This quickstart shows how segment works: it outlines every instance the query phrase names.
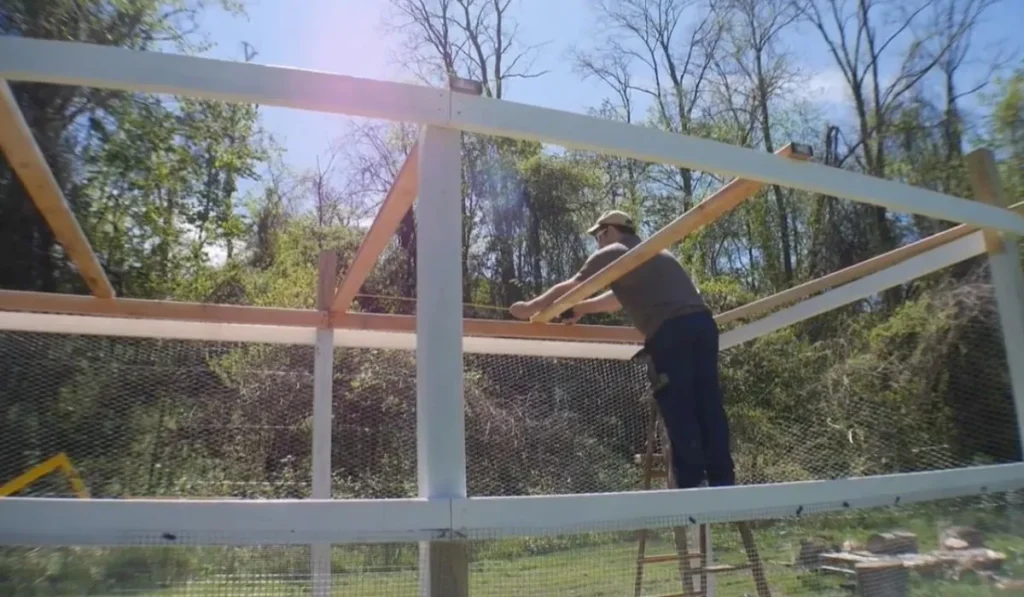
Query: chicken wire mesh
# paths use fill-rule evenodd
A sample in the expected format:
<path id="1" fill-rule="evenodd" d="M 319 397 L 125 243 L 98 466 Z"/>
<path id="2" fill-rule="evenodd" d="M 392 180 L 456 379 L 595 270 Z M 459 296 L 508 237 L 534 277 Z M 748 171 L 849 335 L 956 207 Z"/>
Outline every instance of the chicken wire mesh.
<path id="1" fill-rule="evenodd" d="M 1024 586 L 1024 493 L 1001 492 L 901 505 L 795 515 L 788 511 L 752 508 L 736 515 L 746 518 L 760 573 L 754 576 L 747 547 L 736 524 L 711 523 L 708 583 L 720 597 L 846 595 L 858 585 L 862 594 L 955 596 L 1000 594 Z M 308 547 L 267 544 L 256 548 L 192 545 L 162 546 L 155 542 L 113 547 L 0 547 L 0 595 L 43 597 L 86 594 L 228 597 L 313 594 Z M 643 555 L 652 559 L 639 568 L 639 529 L 610 531 L 601 525 L 551 529 L 539 534 L 471 533 L 468 537 L 470 596 L 603 596 L 680 594 L 684 587 L 675 532 L 688 522 L 685 516 L 659 520 L 649 532 Z M 418 596 L 421 559 L 416 543 L 386 544 L 337 544 L 331 549 L 331 595 Z M 702 583 L 696 557 L 688 573 L 693 586 Z M 691 541 L 687 551 L 697 553 L 697 541 Z"/>
<path id="2" fill-rule="evenodd" d="M 378 499 L 417 496 L 416 372 L 415 355 L 412 351 L 337 348 L 335 352 L 333 388 L 332 453 L 332 496 L 337 499 Z"/>
<path id="3" fill-rule="evenodd" d="M 945 469 L 1020 461 L 1021 453 L 1019 427 L 997 308 L 987 271 L 982 267 L 954 282 L 948 281 L 923 289 L 890 314 L 880 308 L 889 297 L 885 294 L 807 321 L 724 352 L 721 367 L 733 434 L 739 482 L 747 484 L 824 479 Z"/>
<path id="4" fill-rule="evenodd" d="M 310 461 L 313 347 L 293 347 L 43 334 L 0 331 L 0 484 L 15 479 L 56 455 L 65 454 L 79 474 L 92 497 L 307 497 L 310 493 Z M 68 482 L 54 473 L 19 490 L 18 496 L 72 496 Z"/>
<path id="5" fill-rule="evenodd" d="M 113 547 L 0 548 L 0 593 L 6 597 L 60 597 L 76 595 L 116 596 L 123 595 L 173 597 L 286 597 L 311 595 L 313 587 L 309 547 L 273 545 L 250 547 L 132 545 Z M 332 575 L 331 579 L 332 595 L 372 595 L 381 597 L 415 595 L 418 581 L 416 544 L 380 544 L 376 545 L 338 545 L 331 549 Z"/>
<path id="6" fill-rule="evenodd" d="M 1020 441 L 1008 367 L 993 291 L 983 269 L 965 282 L 935 286 L 890 314 L 877 308 L 886 297 L 876 297 L 723 351 L 720 361 L 722 385 L 731 428 L 734 459 L 740 484 L 759 484 L 936 470 L 1020 461 Z M 641 364 L 629 361 L 471 354 L 466 361 L 468 487 L 472 495 L 512 495 L 627 491 L 642 488 L 642 460 L 653 415 L 646 374 Z"/>
<path id="7" fill-rule="evenodd" d="M 858 584 L 862 595 L 931 595 L 944 596 L 1004 594 L 1003 590 L 1024 588 L 1024 500 L 1019 492 L 1007 492 L 925 502 L 911 505 L 860 509 L 796 516 L 754 509 L 745 514 L 753 520 L 747 523 L 764 580 L 759 586 L 750 567 L 752 561 L 736 524 L 722 523 L 709 525 L 712 557 L 706 577 L 719 597 L 828 595 L 847 596 Z M 689 531 L 688 553 L 697 554 L 697 527 L 678 527 L 688 523 L 684 516 L 649 529 L 644 555 L 654 559 L 640 567 L 638 531 L 605 532 L 600 529 L 560 529 L 560 534 L 511 538 L 473 538 L 472 585 L 482 594 L 611 596 L 682 594 L 684 587 L 675 530 Z M 701 585 L 696 556 L 689 571 L 693 590 Z"/>
<path id="8" fill-rule="evenodd" d="M 490 355 L 468 355 L 465 370 L 467 482 L 470 495 L 516 495 L 582 493 L 620 491 L 633 489 L 640 478 L 630 456 L 644 437 L 646 374 L 641 366 L 629 361 Z"/>
<path id="9" fill-rule="evenodd" d="M 57 455 L 66 453 L 93 497 L 204 497 L 298 498 L 310 496 L 313 380 L 313 347 L 136 339 L 0 331 L 0 485 Z M 721 373 L 739 480 L 744 485 L 945 469 L 1020 460 L 1018 426 L 992 287 L 983 270 L 965 283 L 935 286 L 888 315 L 872 315 L 877 297 L 722 352 Z M 639 363 L 620 360 L 467 354 L 464 361 L 468 490 L 471 495 L 530 495 L 629 491 L 642 488 L 642 468 L 636 458 L 644 452 L 652 414 L 645 370 Z M 414 351 L 337 348 L 333 362 L 332 495 L 336 498 L 387 498 L 416 496 L 416 383 Z M 18 495 L 71 496 L 73 488 L 57 473 L 26 486 Z"/>

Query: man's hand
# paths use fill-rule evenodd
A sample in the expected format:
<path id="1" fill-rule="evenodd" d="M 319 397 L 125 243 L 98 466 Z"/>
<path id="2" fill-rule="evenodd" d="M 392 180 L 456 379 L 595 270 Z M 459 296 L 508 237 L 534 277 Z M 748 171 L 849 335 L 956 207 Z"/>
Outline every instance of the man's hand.
<path id="1" fill-rule="evenodd" d="M 581 282 L 575 277 L 554 285 L 541 295 L 528 301 L 520 301 L 512 305 L 509 309 L 510 313 L 515 317 L 519 319 L 528 319 L 549 306 L 564 294 L 577 286 Z"/>
<path id="2" fill-rule="evenodd" d="M 509 312 L 518 319 L 527 320 L 534 315 L 538 311 L 529 302 L 523 301 L 519 301 L 509 307 Z"/>

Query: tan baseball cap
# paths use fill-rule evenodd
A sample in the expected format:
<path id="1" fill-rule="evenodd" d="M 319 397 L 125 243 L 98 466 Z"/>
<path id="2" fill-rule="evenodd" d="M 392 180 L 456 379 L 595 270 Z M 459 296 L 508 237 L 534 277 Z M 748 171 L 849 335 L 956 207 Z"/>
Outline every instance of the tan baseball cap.
<path id="1" fill-rule="evenodd" d="M 611 225 L 627 227 L 635 230 L 636 226 L 632 218 L 622 211 L 612 210 L 604 213 L 591 228 L 587 230 L 587 234 L 592 235 L 596 233 L 602 227 Z"/>

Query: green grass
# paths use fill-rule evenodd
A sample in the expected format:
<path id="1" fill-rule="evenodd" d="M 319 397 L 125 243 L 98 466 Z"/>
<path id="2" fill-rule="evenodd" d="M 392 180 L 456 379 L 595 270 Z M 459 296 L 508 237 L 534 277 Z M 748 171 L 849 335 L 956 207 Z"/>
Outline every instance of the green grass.
<path id="1" fill-rule="evenodd" d="M 309 596 L 308 552 L 304 547 L 242 548 L 205 547 L 149 548 L 106 550 L 25 550 L 0 554 L 0 594 L 38 597 L 62 595 L 131 595 L 143 597 Z M 844 577 L 809 573 L 790 567 L 801 539 L 820 535 L 837 544 L 847 539 L 863 542 L 871 533 L 899 528 L 916 532 L 922 552 L 936 548 L 939 528 L 952 524 L 970 524 L 985 532 L 987 545 L 1008 555 L 1001 575 L 1012 578 L 1024 578 L 1024 527 L 994 508 L 966 507 L 951 509 L 948 505 L 896 511 L 851 512 L 769 524 L 755 530 L 758 546 L 774 597 L 814 595 L 850 596 L 851 592 L 841 587 Z M 588 534 L 472 542 L 471 595 L 612 597 L 633 595 L 637 542 L 633 533 L 594 533 Z M 384 597 L 418 595 L 416 545 L 336 546 L 333 551 L 334 595 Z M 950 581 L 925 580 L 911 573 L 912 597 L 952 597 L 1007 594 L 974 580 Z M 676 565 L 669 563 L 645 566 L 644 595 L 676 593 L 681 589 Z M 716 559 L 723 563 L 742 563 L 746 560 L 732 525 L 713 526 Z M 755 594 L 749 570 L 718 575 L 719 596 L 732 597 Z M 668 530 L 655 534 L 646 550 L 649 555 L 673 552 Z"/>
<path id="2" fill-rule="evenodd" d="M 609 533 L 545 539 L 506 540 L 475 543 L 471 575 L 471 595 L 486 595 L 606 597 L 632 595 L 637 547 L 633 534 Z M 849 596 L 851 592 L 841 587 L 844 577 L 804 572 L 787 565 L 792 562 L 801 538 L 819 534 L 837 542 L 847 539 L 862 541 L 873 532 L 899 528 L 916 532 L 922 552 L 937 546 L 939 525 L 949 517 L 925 511 L 915 516 L 848 515 L 813 521 L 819 524 L 783 523 L 756 530 L 756 538 L 773 594 L 777 597 L 802 595 Z M 373 549 L 336 548 L 335 559 L 334 595 L 416 596 L 415 550 L 399 549 L 387 553 Z M 147 594 L 156 597 L 271 595 L 307 595 L 307 585 L 272 581 L 241 586 L 218 583 L 186 585 L 182 588 Z M 970 522 L 986 531 L 987 545 L 1008 555 L 1002 575 L 1024 579 L 1024 535 L 1009 532 L 1004 517 L 987 520 L 976 514 Z M 911 595 L 947 597 L 1007 594 L 974 580 L 950 581 L 926 580 L 912 573 Z M 644 595 L 657 595 L 681 590 L 677 567 L 671 563 L 650 565 L 645 568 Z M 746 561 L 737 535 L 729 525 L 715 525 L 714 546 L 719 563 L 741 563 Z M 724 597 L 738 597 L 755 594 L 749 570 L 718 575 L 718 594 Z M 669 532 L 662 532 L 649 543 L 648 554 L 672 553 Z"/>
<path id="3" fill-rule="evenodd" d="M 559 553 L 474 562 L 471 572 L 471 595 L 536 597 L 556 595 L 570 597 L 607 597 L 632 595 L 636 544 L 623 543 L 595 546 Z M 334 596 L 417 596 L 417 577 L 414 569 L 387 572 L 363 572 L 334 575 Z M 255 583 L 198 583 L 158 592 L 146 593 L 147 597 L 241 597 L 245 595 L 274 595 L 289 596 L 308 595 L 308 584 L 271 581 Z M 840 587 L 842 580 L 839 576 L 800 573 L 782 563 L 766 559 L 766 570 L 774 596 L 819 595 L 850 596 L 851 592 Z M 972 581 L 951 582 L 925 581 L 912 576 L 912 596 L 952 597 L 1007 594 Z M 680 591 L 678 574 L 673 564 L 657 564 L 646 567 L 645 595 L 656 595 Z M 719 575 L 718 594 L 724 597 L 737 597 L 754 594 L 753 585 L 747 570 Z M 1020 553 L 1011 554 L 1011 565 L 1019 575 L 1022 571 Z M 663 542 L 649 553 L 664 553 L 671 550 L 669 544 Z M 735 561 L 735 554 L 727 553 L 719 559 Z M 1017 541 L 1018 549 L 1024 547 L 1024 541 Z M 767 553 L 767 539 L 761 547 Z"/>

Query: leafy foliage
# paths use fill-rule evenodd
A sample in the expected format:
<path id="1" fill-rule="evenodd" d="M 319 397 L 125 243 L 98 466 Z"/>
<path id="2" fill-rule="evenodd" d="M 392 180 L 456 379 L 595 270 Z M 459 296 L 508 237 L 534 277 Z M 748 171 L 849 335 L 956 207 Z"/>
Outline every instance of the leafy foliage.
<path id="1" fill-rule="evenodd" d="M 375 208 L 412 144 L 409 127 L 351 126 L 315 171 L 291 172 L 263 130 L 259 107 L 19 83 L 14 92 L 72 207 L 121 296 L 301 308 L 313 307 L 319 251 L 334 250 L 346 272 Z M 983 265 L 971 262 L 722 353 L 722 371 L 740 475 L 746 483 L 848 477 L 1020 459 L 1020 444 L 992 293 Z M 2 334 L 0 342 L 0 480 L 8 480 L 57 452 L 67 452 L 96 496 L 170 496 L 309 497 L 313 352 L 307 348 Z M 878 105 L 863 78 L 847 81 L 857 122 L 841 131 L 786 94 L 800 83 L 785 54 L 745 15 L 776 15 L 772 27 L 798 19 L 787 2 L 737 0 L 696 24 L 697 35 L 665 45 L 626 36 L 644 4 L 628 0 L 601 3 L 615 34 L 600 52 L 578 55 L 582 72 L 611 86 L 595 113 L 605 117 L 774 151 L 770 138 L 822 142 L 826 162 L 955 194 L 969 194 L 962 157 L 966 137 L 994 147 L 1010 198 L 1024 197 L 1024 66 L 996 81 L 976 115 L 983 126 L 973 130 L 955 92 L 934 92 L 909 58 L 895 93 Z M 468 317 L 503 317 L 505 307 L 573 274 L 592 247 L 581 232 L 606 208 L 626 209 L 655 231 L 722 184 L 714 175 L 467 133 L 463 148 L 463 295 Z M 464 369 L 470 493 L 512 495 L 633 490 L 647 422 L 644 377 L 634 364 L 596 361 L 470 356 Z M 675 249 L 716 311 L 728 310 L 940 230 L 948 224 L 772 187 Z M 415 358 L 407 352 L 339 349 L 334 372 L 333 494 L 337 497 L 394 498 L 416 494 Z M 145 50 L 167 44 L 198 53 L 208 46 L 195 24 L 209 6 L 241 11 L 241 2 L 185 0 L 0 1 L 0 34 L 80 40 Z M 54 594 L 154 586 L 201 573 L 204 559 L 153 551 L 143 562 L 122 551 L 83 561 L 71 551 L 40 557 L 0 556 L 0 587 L 17 595 L 19 578 L 46 577 Z M 81 282 L 6 162 L 0 166 L 0 288 L 81 293 Z M 488 93 L 501 98 L 509 81 L 534 75 L 525 64 L 454 52 L 456 41 L 428 37 L 438 17 L 457 24 L 459 40 L 488 39 L 518 57 L 530 53 L 511 38 L 496 37 L 514 11 L 486 12 L 463 21 L 395 0 L 404 15 L 401 33 L 419 53 L 416 71 L 432 81 L 441 73 L 487 76 Z M 417 253 L 413 209 L 351 307 L 376 314 L 414 312 Z M 410 553 L 383 548 L 345 556 L 412 565 Z M 494 546 L 520 553 L 542 553 L 563 545 L 554 539 Z M 940 80 L 958 84 L 957 66 L 947 62 Z M 630 83 L 646 65 L 660 78 Z M 619 315 L 603 315 L 594 323 L 629 324 Z M 689 48 L 700 65 L 679 62 Z"/>

